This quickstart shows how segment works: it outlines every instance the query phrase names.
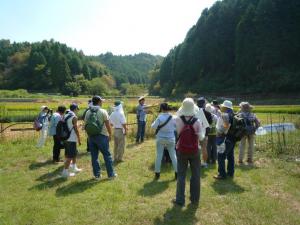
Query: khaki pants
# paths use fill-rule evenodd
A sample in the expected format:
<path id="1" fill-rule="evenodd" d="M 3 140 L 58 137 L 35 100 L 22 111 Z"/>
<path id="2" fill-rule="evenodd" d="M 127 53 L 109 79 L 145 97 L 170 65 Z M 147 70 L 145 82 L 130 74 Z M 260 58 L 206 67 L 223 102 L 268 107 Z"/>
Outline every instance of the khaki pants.
<path id="1" fill-rule="evenodd" d="M 246 140 L 248 143 L 248 151 L 247 155 L 248 155 L 247 161 L 251 162 L 253 161 L 254 145 L 255 138 L 255 134 L 251 134 L 253 135 L 248 135 L 241 139 L 243 140 L 240 141 L 239 150 L 239 161 L 241 162 L 243 161 L 246 145 Z"/>
<path id="2" fill-rule="evenodd" d="M 114 129 L 114 160 L 117 161 L 121 161 L 123 157 L 125 146 L 125 135 L 123 133 L 123 129 Z"/>

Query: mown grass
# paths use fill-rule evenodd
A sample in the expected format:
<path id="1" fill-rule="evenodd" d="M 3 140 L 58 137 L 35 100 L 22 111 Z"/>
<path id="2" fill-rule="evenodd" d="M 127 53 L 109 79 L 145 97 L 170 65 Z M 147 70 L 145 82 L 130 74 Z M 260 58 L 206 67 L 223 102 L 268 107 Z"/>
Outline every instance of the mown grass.
<path id="1" fill-rule="evenodd" d="M 212 166 L 205 170 L 201 170 L 201 200 L 199 208 L 188 205 L 188 191 L 186 196 L 187 204 L 184 208 L 174 207 L 170 201 L 175 196 L 176 184 L 173 178 L 174 174 L 171 165 L 163 165 L 161 179 L 153 182 L 154 171 L 155 147 L 154 139 L 137 146 L 129 143 L 125 153 L 125 162 L 117 165 L 116 170 L 119 176 L 116 180 L 107 181 L 105 171 L 102 172 L 104 179 L 99 182 L 92 181 L 90 161 L 89 155 L 85 153 L 85 145 L 80 146 L 80 156 L 77 164 L 84 169 L 82 173 L 68 180 L 61 179 L 59 175 L 62 169 L 62 165 L 55 165 L 50 162 L 51 156 L 51 141 L 48 141 L 44 149 L 35 149 L 35 140 L 29 139 L 18 139 L 0 143 L 0 181 L 1 185 L 0 194 L 0 224 L 105 224 L 154 224 L 158 225 L 167 224 L 259 224 L 285 224 L 289 225 L 299 224 L 300 218 L 300 165 L 295 162 L 289 162 L 268 156 L 263 152 L 255 152 L 255 167 L 241 166 L 236 168 L 236 175 L 233 180 L 215 181 L 212 177 L 216 172 L 216 167 Z"/>

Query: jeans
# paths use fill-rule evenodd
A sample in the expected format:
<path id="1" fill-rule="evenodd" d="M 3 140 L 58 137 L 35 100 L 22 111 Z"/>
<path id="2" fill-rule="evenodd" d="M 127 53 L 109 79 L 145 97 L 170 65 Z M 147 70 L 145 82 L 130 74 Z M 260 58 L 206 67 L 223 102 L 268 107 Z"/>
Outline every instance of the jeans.
<path id="1" fill-rule="evenodd" d="M 217 158 L 217 152 L 216 139 L 216 135 L 208 135 L 207 151 L 208 155 L 208 162 L 211 163 L 215 163 L 215 162 Z"/>
<path id="2" fill-rule="evenodd" d="M 53 161 L 59 161 L 60 159 L 60 149 L 63 149 L 64 147 L 64 146 L 61 142 L 57 137 L 55 134 L 53 137 L 54 144 L 53 147 Z"/>
<path id="3" fill-rule="evenodd" d="M 177 183 L 176 196 L 176 202 L 180 204 L 184 204 L 185 202 L 185 188 L 186 174 L 188 166 L 188 163 L 190 163 L 191 172 L 190 187 L 190 202 L 195 203 L 199 202 L 200 198 L 200 151 L 197 152 L 199 153 L 193 154 L 180 154 L 180 152 L 177 153 L 178 167 Z"/>
<path id="4" fill-rule="evenodd" d="M 138 129 L 136 137 L 136 142 L 142 141 L 141 142 L 145 141 L 144 140 L 145 130 L 146 125 L 146 121 L 138 121 Z"/>
<path id="5" fill-rule="evenodd" d="M 113 163 L 111 154 L 109 150 L 109 139 L 107 136 L 101 135 L 97 135 L 95 136 L 89 136 L 89 147 L 91 154 L 91 159 L 92 163 L 93 173 L 95 177 L 99 177 L 100 175 L 100 170 L 101 170 L 98 158 L 99 154 L 99 149 L 102 154 L 105 162 L 106 169 L 108 176 L 109 177 L 113 177 L 115 174 L 113 167 Z"/>
<path id="6" fill-rule="evenodd" d="M 225 141 L 225 152 L 223 153 L 218 153 L 218 171 L 220 176 L 225 177 L 228 175 L 229 176 L 233 177 L 234 175 L 234 153 L 235 141 L 226 138 Z M 227 166 L 227 173 L 226 175 L 225 166 L 225 161 L 226 157 L 228 161 Z"/>
<path id="7" fill-rule="evenodd" d="M 157 151 L 155 165 L 155 172 L 158 173 L 159 173 L 161 168 L 161 164 L 164 152 L 164 146 L 168 150 L 172 163 L 174 171 L 177 172 L 177 159 L 175 149 L 175 138 L 157 138 L 156 143 Z"/>

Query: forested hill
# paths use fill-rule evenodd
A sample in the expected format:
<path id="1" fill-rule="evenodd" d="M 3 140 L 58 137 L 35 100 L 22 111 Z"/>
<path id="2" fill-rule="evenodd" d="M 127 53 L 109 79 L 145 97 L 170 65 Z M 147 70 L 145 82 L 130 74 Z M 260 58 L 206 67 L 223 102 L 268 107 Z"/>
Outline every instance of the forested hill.
<path id="1" fill-rule="evenodd" d="M 26 42 L 20 43 L 12 43 L 8 40 L 1 39 L 0 42 L 0 89 L 16 89 L 20 88 L 32 91 L 45 91 L 58 92 L 76 95 L 78 94 L 107 93 L 111 90 L 120 89 L 122 83 L 139 84 L 143 84 L 148 81 L 149 71 L 153 69 L 154 65 L 162 61 L 162 57 L 145 54 L 138 54 L 131 56 L 115 56 L 110 53 L 98 56 L 86 56 L 83 52 L 70 48 L 66 45 L 52 40 L 33 43 Z"/>
<path id="2" fill-rule="evenodd" d="M 188 92 L 199 93 L 299 93 L 300 87 L 300 0 L 224 0 L 216 2 L 210 9 L 204 9 L 197 23 L 189 30 L 183 43 L 172 49 L 164 59 L 159 71 L 152 77 L 150 89 L 153 94 L 172 95 L 180 95 Z"/>
<path id="3" fill-rule="evenodd" d="M 123 56 L 116 56 L 111 53 L 105 53 L 107 54 L 102 54 L 95 58 L 100 62 L 104 64 L 111 72 L 114 76 L 118 86 L 122 83 L 144 83 L 144 84 L 149 82 L 148 75 L 149 71 L 153 69 L 157 65 L 161 63 L 164 57 L 158 56 L 154 56 L 149 54 L 143 53 L 133 55 Z"/>

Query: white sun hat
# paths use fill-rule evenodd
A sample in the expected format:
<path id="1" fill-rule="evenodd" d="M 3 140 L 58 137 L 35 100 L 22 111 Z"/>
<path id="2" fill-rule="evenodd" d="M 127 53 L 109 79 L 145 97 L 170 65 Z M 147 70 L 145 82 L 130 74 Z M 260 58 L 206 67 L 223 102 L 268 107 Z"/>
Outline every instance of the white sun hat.
<path id="1" fill-rule="evenodd" d="M 211 113 L 213 112 L 213 106 L 209 103 L 207 103 L 205 107 L 205 110 Z"/>
<path id="2" fill-rule="evenodd" d="M 193 99 L 191 98 L 185 98 L 182 103 L 182 105 L 177 112 L 177 116 L 193 116 L 197 114 L 198 107 L 195 104 Z"/>
<path id="3" fill-rule="evenodd" d="M 223 103 L 222 105 L 221 103 L 221 107 L 225 107 L 231 109 L 233 109 L 233 106 L 231 101 L 227 100 L 226 99 Z"/>

